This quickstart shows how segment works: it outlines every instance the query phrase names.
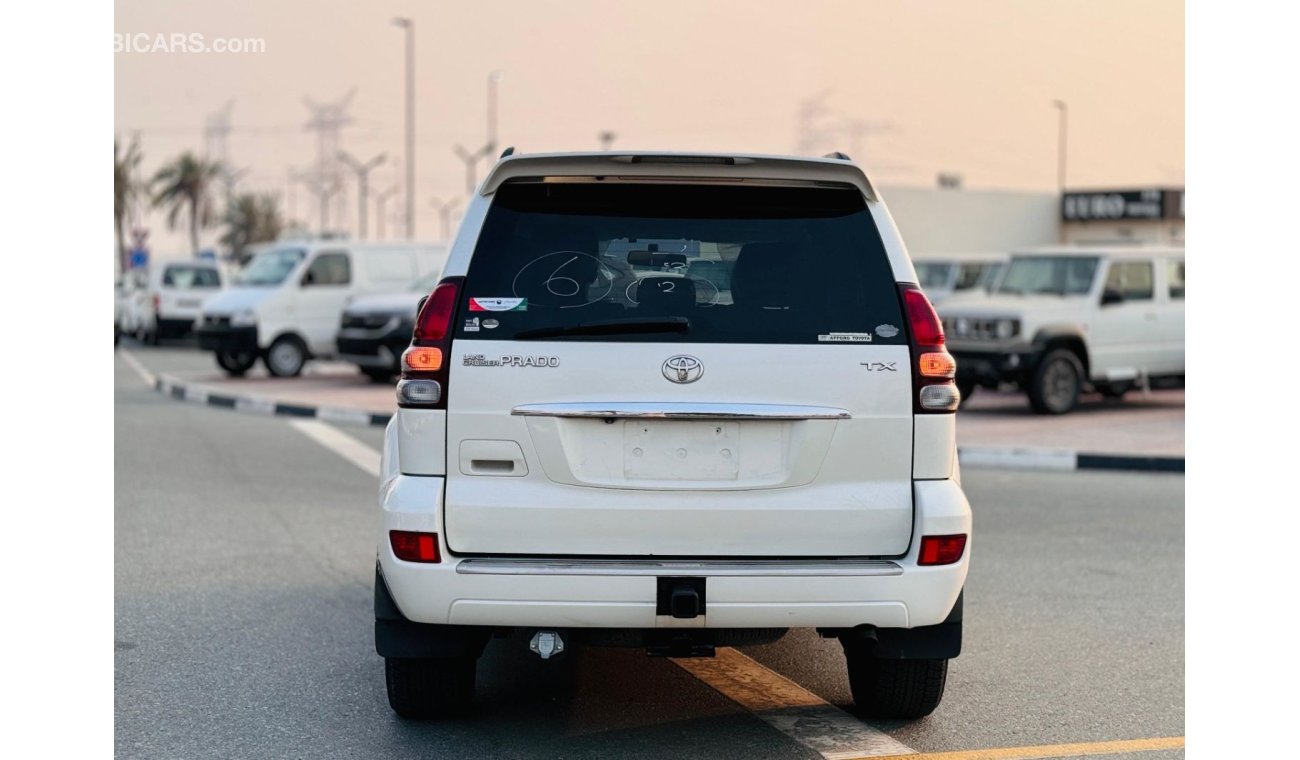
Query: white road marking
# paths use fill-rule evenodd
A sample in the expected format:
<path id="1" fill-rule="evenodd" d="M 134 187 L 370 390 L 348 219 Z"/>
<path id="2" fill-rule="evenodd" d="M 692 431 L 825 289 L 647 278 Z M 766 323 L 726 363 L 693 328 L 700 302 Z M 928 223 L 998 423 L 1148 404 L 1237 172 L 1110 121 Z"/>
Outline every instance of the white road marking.
<path id="1" fill-rule="evenodd" d="M 714 658 L 671 659 L 673 663 L 788 736 L 830 760 L 906 755 L 916 751 L 831 704 L 785 677 L 767 668 L 736 650 L 724 647 L 718 649 Z M 293 420 L 289 424 L 376 478 L 380 476 L 380 454 L 376 450 L 328 424 L 317 420 Z"/>
<path id="2" fill-rule="evenodd" d="M 145 384 L 151 387 L 155 386 L 155 378 L 154 374 L 145 368 L 129 351 L 119 348 L 117 352 L 122 359 L 141 379 Z"/>
<path id="3" fill-rule="evenodd" d="M 959 447 L 960 465 L 975 468 L 988 468 L 1063 471 L 1072 471 L 1077 469 L 1077 455 L 1075 451 L 1065 450 L 1025 448 L 972 447 Z"/>
<path id="4" fill-rule="evenodd" d="M 785 677 L 769 669 L 734 649 L 725 647 L 717 649 L 715 658 L 671 659 L 673 663 L 799 743 L 812 749 L 828 760 L 906 755 L 916 751 L 884 733 L 871 727 Z"/>
<path id="5" fill-rule="evenodd" d="M 333 407 L 318 407 L 317 412 L 317 419 L 331 423 L 358 426 L 370 426 L 370 413 L 361 410 Z"/>
<path id="6" fill-rule="evenodd" d="M 374 477 L 380 477 L 380 453 L 376 450 L 328 424 L 315 420 L 292 420 L 289 424 L 316 442 L 329 449 Z"/>

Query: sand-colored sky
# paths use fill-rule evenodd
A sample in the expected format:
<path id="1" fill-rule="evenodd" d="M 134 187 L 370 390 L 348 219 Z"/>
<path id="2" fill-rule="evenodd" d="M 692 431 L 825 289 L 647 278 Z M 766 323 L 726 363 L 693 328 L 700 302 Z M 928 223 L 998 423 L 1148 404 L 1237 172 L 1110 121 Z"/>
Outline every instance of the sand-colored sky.
<path id="1" fill-rule="evenodd" d="M 1069 184 L 1082 186 L 1182 183 L 1184 163 L 1184 19 L 1182 3 L 1163 0 L 801 0 L 797 2 L 742 2 L 734 0 L 450 0 L 431 2 L 316 0 L 117 0 L 115 33 L 187 33 L 266 40 L 261 54 L 116 53 L 115 130 L 123 136 L 139 130 L 147 172 L 182 149 L 203 149 L 203 119 L 233 99 L 233 130 L 228 143 L 232 164 L 249 170 L 240 188 L 286 194 L 286 174 L 314 163 L 317 151 L 302 96 L 329 101 L 356 87 L 341 145 L 364 159 L 381 151 L 398 158 L 403 147 L 403 35 L 389 19 L 410 16 L 416 23 L 418 227 L 422 237 L 435 237 L 439 227 L 429 199 L 463 194 L 464 170 L 450 146 L 483 144 L 487 75 L 500 69 L 500 143 L 526 151 L 593 149 L 601 129 L 618 133 L 615 147 L 783 152 L 851 150 L 881 184 L 931 185 L 938 171 L 960 173 L 968 186 L 1051 190 L 1056 184 L 1057 113 L 1050 101 L 1060 98 L 1070 105 Z M 800 104 L 821 95 L 814 133 L 801 129 Z M 314 219 L 306 191 L 300 187 L 293 198 L 297 217 Z M 154 219 L 156 249 L 182 244 Z M 395 163 L 375 173 L 373 184 L 390 185 L 399 177 Z"/>

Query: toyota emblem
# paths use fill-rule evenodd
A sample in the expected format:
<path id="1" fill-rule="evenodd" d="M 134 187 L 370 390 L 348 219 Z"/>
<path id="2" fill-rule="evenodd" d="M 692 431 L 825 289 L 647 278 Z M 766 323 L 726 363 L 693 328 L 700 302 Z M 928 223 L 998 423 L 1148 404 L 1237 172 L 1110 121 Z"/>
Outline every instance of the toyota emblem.
<path id="1" fill-rule="evenodd" d="M 664 362 L 662 369 L 663 374 L 669 381 L 680 384 L 686 384 L 694 382 L 703 375 L 703 364 L 697 357 L 686 355 L 677 355 L 671 357 Z"/>

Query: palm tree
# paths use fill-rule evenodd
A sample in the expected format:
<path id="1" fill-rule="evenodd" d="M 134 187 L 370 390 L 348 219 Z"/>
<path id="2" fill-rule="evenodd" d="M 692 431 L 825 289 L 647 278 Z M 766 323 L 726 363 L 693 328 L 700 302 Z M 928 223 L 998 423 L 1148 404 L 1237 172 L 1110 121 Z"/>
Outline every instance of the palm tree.
<path id="1" fill-rule="evenodd" d="M 153 199 L 153 205 L 166 207 L 168 229 L 176 229 L 181 210 L 187 210 L 192 254 L 197 256 L 199 249 L 199 230 L 213 225 L 214 215 L 211 194 L 214 182 L 219 178 L 223 170 L 219 163 L 209 161 L 186 152 L 161 168 L 151 180 L 151 186 L 156 188 Z"/>
<path id="2" fill-rule="evenodd" d="M 284 227 L 275 196 L 268 195 L 249 194 L 241 194 L 233 200 L 227 209 L 224 221 L 226 230 L 221 239 L 222 244 L 230 247 L 233 257 L 242 265 L 247 259 L 246 248 L 254 243 L 275 241 L 280 235 Z"/>
<path id="3" fill-rule="evenodd" d="M 129 265 L 129 255 L 126 240 L 126 227 L 131 205 L 147 190 L 137 177 L 137 171 L 142 158 L 137 137 L 133 138 L 124 151 L 120 142 L 115 138 L 114 188 L 115 194 L 114 216 L 116 237 L 121 271 L 125 273 Z"/>

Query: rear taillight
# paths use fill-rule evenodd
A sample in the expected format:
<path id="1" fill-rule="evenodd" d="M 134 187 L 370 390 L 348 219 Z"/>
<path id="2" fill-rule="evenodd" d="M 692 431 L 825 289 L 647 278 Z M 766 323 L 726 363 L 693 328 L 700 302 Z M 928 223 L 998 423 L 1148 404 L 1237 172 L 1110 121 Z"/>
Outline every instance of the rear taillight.
<path id="1" fill-rule="evenodd" d="M 160 295 L 161 294 L 155 293 L 152 296 L 152 302 L 153 308 L 156 312 L 160 308 L 160 304 L 161 300 Z"/>
<path id="2" fill-rule="evenodd" d="M 390 534 L 390 543 L 394 554 L 398 559 L 409 562 L 436 563 L 440 562 L 440 552 L 436 533 L 429 533 L 392 530 Z"/>
<path id="3" fill-rule="evenodd" d="M 966 534 L 956 534 L 952 535 L 924 536 L 921 540 L 920 549 L 918 557 L 918 565 L 926 566 L 947 565 L 956 563 L 962 558 L 967 539 Z"/>
<path id="4" fill-rule="evenodd" d="M 454 323 L 463 277 L 450 277 L 442 280 L 420 308 L 414 328 L 412 344 L 403 354 L 401 361 L 402 374 L 397 387 L 398 407 L 445 409 L 447 401 L 448 361 L 450 354 Z"/>
<path id="5" fill-rule="evenodd" d="M 956 363 L 945 347 L 945 337 L 941 321 L 928 299 L 916 284 L 904 283 L 899 286 L 908 324 L 914 382 L 914 411 L 918 413 L 950 413 L 956 410 L 960 402 L 960 396 L 955 383 Z"/>

